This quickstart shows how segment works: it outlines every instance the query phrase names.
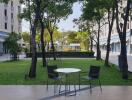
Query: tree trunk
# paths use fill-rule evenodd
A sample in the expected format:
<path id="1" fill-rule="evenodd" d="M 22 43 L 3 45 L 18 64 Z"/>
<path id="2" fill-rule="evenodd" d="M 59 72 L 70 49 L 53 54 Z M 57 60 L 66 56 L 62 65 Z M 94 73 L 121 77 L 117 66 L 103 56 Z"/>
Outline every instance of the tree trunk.
<path id="1" fill-rule="evenodd" d="M 54 32 L 50 33 L 51 42 L 51 46 L 53 55 L 54 60 L 56 60 L 55 49 L 53 39 L 53 33 Z"/>
<path id="2" fill-rule="evenodd" d="M 110 47 L 110 42 L 111 34 L 109 30 L 109 32 L 107 42 L 107 48 L 105 61 L 105 65 L 108 66 L 109 66 L 109 59 Z"/>
<path id="3" fill-rule="evenodd" d="M 37 59 L 36 46 L 35 36 L 34 31 L 35 31 L 33 27 L 32 31 L 31 40 L 32 45 L 31 46 L 32 54 L 32 58 L 31 65 L 29 73 L 29 78 L 35 78 L 36 76 L 36 69 Z"/>
<path id="4" fill-rule="evenodd" d="M 97 55 L 96 60 L 101 60 L 101 56 L 100 45 L 100 40 L 99 42 L 100 36 L 100 22 L 99 24 L 97 37 Z"/>
<path id="5" fill-rule="evenodd" d="M 91 45 L 90 46 L 90 50 L 92 53 L 93 49 L 93 38 L 90 38 L 91 43 L 90 41 Z"/>
<path id="6" fill-rule="evenodd" d="M 126 8 L 125 12 L 126 10 L 124 18 L 124 24 L 121 25 L 121 23 L 119 28 L 119 21 L 118 16 L 119 18 L 118 12 L 119 14 L 118 5 L 118 0 L 116 0 L 116 4 L 115 2 L 116 6 L 116 21 L 117 29 L 121 43 L 121 49 L 120 56 L 121 58 L 119 60 L 119 64 L 121 62 L 120 66 L 118 67 L 122 68 L 122 78 L 124 79 L 128 79 L 128 68 L 127 57 L 126 42 L 126 30 L 128 18 L 130 9 L 131 0 L 127 0 L 127 4 Z M 122 30 L 123 28 L 123 32 Z"/>
<path id="7" fill-rule="evenodd" d="M 38 0 L 33 1 L 35 2 L 36 6 L 37 7 L 33 9 L 35 9 L 35 18 L 33 22 L 33 25 L 31 24 L 32 33 L 31 38 L 32 46 L 31 44 L 32 55 L 31 68 L 30 66 L 29 76 L 28 74 L 29 78 L 35 78 L 36 76 L 36 70 L 37 58 L 36 47 L 36 43 L 35 39 L 36 35 L 36 29 L 38 22 L 40 11 L 40 1 Z"/>
<path id="8" fill-rule="evenodd" d="M 120 66 L 122 73 L 122 78 L 124 79 L 128 79 L 128 69 L 127 56 L 126 43 L 126 42 L 122 40 L 121 43 L 121 51 L 120 58 L 119 62 L 121 63 Z"/>
<path id="9" fill-rule="evenodd" d="M 109 26 L 109 31 L 107 41 L 107 48 L 105 61 L 105 65 L 108 66 L 109 66 L 109 60 L 110 46 L 111 34 L 113 26 L 114 20 L 114 15 L 115 17 L 114 11 L 114 7 L 113 7 L 112 20 L 110 24 L 110 14 L 108 14 L 108 18 Z M 109 11 L 108 13 L 110 13 Z"/>
<path id="10" fill-rule="evenodd" d="M 17 57 L 17 53 L 14 53 L 13 55 L 12 53 L 11 60 L 15 61 L 18 60 Z"/>
<path id="11" fill-rule="evenodd" d="M 42 21 L 41 22 L 41 43 L 42 55 L 42 59 L 43 67 L 46 67 L 47 65 L 45 53 L 45 49 L 44 40 L 44 25 Z"/>
<path id="12" fill-rule="evenodd" d="M 123 35 L 121 41 L 122 39 L 121 44 L 121 54 L 123 58 L 122 61 L 122 78 L 124 79 L 128 79 L 128 69 L 127 56 L 126 42 L 126 31 L 127 23 L 129 15 L 130 8 L 131 0 L 127 0 L 126 13 L 124 19 L 124 24 L 123 31 Z"/>

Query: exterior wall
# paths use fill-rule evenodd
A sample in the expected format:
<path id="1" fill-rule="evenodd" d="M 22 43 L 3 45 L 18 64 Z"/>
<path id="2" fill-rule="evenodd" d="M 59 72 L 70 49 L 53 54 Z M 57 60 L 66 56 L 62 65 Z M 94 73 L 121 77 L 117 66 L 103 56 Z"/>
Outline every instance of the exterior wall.
<path id="1" fill-rule="evenodd" d="M 114 21 L 112 32 L 111 37 L 111 43 L 110 41 L 111 48 L 111 52 L 116 53 L 120 53 L 120 41 L 118 33 L 116 27 L 116 21 Z M 126 42 L 127 46 L 127 54 L 132 54 L 132 21 L 129 16 L 129 20 L 127 26 Z M 100 39 L 100 46 L 102 51 L 106 51 L 107 41 L 108 34 L 109 28 L 107 23 L 106 25 L 105 25 L 101 28 Z M 120 5 L 124 6 L 122 7 L 124 8 L 126 5 L 126 0 L 121 0 L 123 1 Z M 123 11 L 123 9 L 122 9 L 119 10 Z M 106 17 L 107 19 L 107 15 L 106 13 Z M 104 21 L 107 22 L 107 21 L 108 20 Z M 119 22 L 124 22 L 122 21 L 121 21 Z M 94 44 L 95 46 L 95 43 Z"/>
<path id="2" fill-rule="evenodd" d="M 0 42 L 0 56 L 3 51 L 3 44 L 4 43 Z"/>
<path id="3" fill-rule="evenodd" d="M 18 20 L 18 14 L 20 13 L 21 7 L 19 3 L 19 0 L 14 0 L 10 0 L 8 4 L 0 3 L 0 10 L 1 14 L 0 27 L 0 31 L 7 32 L 9 33 L 13 31 L 17 33 L 21 32 L 21 22 L 22 21 Z M 5 16 L 5 10 L 7 10 L 7 16 Z M 7 23 L 7 29 L 5 29 L 5 23 Z M 13 25 L 13 29 L 12 31 L 12 27 Z M 10 2 L 12 1 L 12 3 Z M 11 18 L 12 17 L 14 18 Z"/>
<path id="4" fill-rule="evenodd" d="M 3 43 L 4 39 L 8 36 L 8 34 L 12 32 L 21 33 L 22 29 L 21 28 L 21 21 L 18 17 L 18 15 L 21 11 L 21 6 L 19 2 L 19 0 L 11 0 L 7 3 L 9 4 L 1 3 L 0 4 L 0 9 L 1 15 L 0 19 L 1 17 L 0 22 L 0 52 L 4 51 L 3 50 L 3 46 L 4 48 Z M 7 23 L 7 29 L 5 29 L 5 23 Z"/>

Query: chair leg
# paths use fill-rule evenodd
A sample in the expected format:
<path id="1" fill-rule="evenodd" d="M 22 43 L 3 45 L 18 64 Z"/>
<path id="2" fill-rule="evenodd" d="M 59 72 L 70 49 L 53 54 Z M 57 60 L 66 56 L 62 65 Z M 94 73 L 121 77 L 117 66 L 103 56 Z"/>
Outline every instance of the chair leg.
<path id="1" fill-rule="evenodd" d="M 99 82 L 101 93 L 102 91 L 102 89 L 100 80 L 99 78 Z"/>
<path id="2" fill-rule="evenodd" d="M 92 89 L 91 82 L 89 79 L 90 87 L 90 95 L 92 93 Z"/>
<path id="3" fill-rule="evenodd" d="M 75 96 L 76 94 L 76 85 L 74 84 Z"/>
<path id="4" fill-rule="evenodd" d="M 79 73 L 79 91 L 80 89 L 80 71 Z"/>
<path id="5" fill-rule="evenodd" d="M 69 76 L 68 80 L 67 84 L 68 82 L 68 89 L 69 87 L 68 91 L 69 93 L 71 89 L 70 88 L 70 76 Z"/>
<path id="6" fill-rule="evenodd" d="M 61 92 L 61 85 L 60 83 L 59 90 L 59 95 Z"/>
<path id="7" fill-rule="evenodd" d="M 47 92 L 48 90 L 48 78 L 47 80 Z"/>
<path id="8" fill-rule="evenodd" d="M 68 89 L 67 84 L 68 86 L 67 80 L 68 82 L 67 78 L 68 78 L 67 74 L 65 74 L 66 79 L 65 82 L 65 95 L 67 95 L 67 87 Z"/>
<path id="9" fill-rule="evenodd" d="M 59 91 L 59 95 L 61 92 L 61 85 L 63 84 L 62 80 L 58 80 L 60 81 Z"/>
<path id="10" fill-rule="evenodd" d="M 55 80 L 54 83 L 54 96 L 56 91 L 55 90 Z"/>

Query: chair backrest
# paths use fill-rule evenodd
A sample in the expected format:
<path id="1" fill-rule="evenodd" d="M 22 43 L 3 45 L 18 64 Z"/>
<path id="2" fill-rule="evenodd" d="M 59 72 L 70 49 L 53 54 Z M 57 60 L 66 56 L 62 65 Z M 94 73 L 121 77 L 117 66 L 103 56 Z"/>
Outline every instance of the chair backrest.
<path id="1" fill-rule="evenodd" d="M 58 73 L 53 70 L 57 69 L 57 65 L 47 65 L 47 70 L 48 78 L 54 79 L 52 78 L 58 77 Z"/>
<path id="2" fill-rule="evenodd" d="M 99 78 L 100 72 L 100 66 L 90 66 L 90 68 L 88 76 L 92 78 Z"/>

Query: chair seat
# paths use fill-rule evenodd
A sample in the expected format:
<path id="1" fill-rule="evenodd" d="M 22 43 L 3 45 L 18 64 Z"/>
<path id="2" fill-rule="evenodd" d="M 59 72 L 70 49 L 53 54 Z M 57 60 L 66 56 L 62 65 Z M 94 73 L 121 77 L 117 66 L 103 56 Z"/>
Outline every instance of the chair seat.
<path id="1" fill-rule="evenodd" d="M 94 78 L 87 76 L 83 76 L 82 79 L 89 80 L 96 80 L 98 78 Z"/>
<path id="2" fill-rule="evenodd" d="M 56 77 L 50 78 L 54 80 L 59 80 L 63 78 L 59 76 L 60 77 Z"/>

